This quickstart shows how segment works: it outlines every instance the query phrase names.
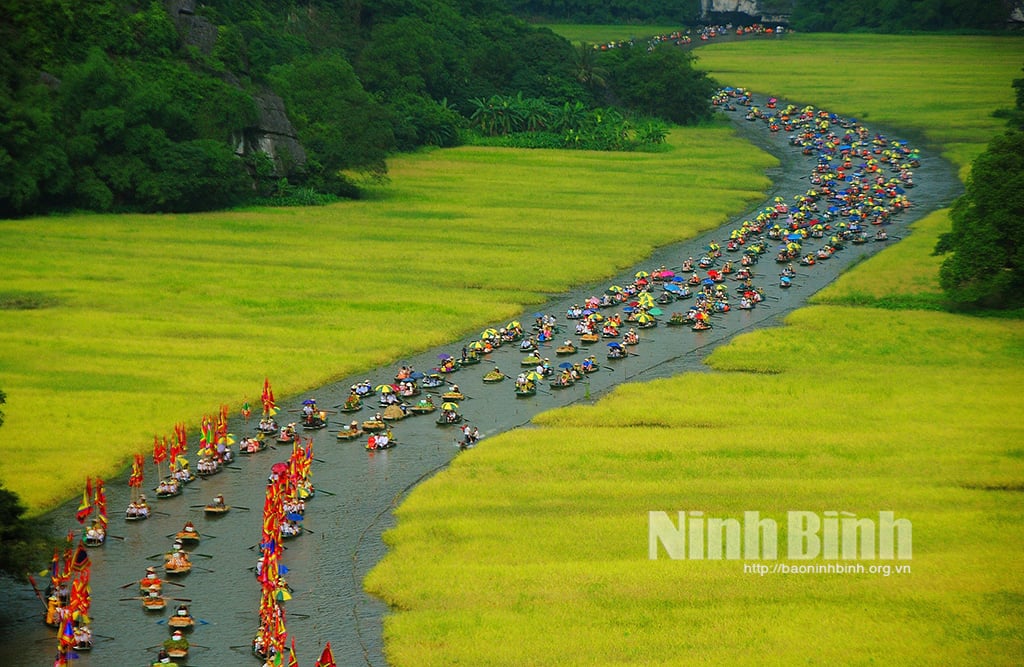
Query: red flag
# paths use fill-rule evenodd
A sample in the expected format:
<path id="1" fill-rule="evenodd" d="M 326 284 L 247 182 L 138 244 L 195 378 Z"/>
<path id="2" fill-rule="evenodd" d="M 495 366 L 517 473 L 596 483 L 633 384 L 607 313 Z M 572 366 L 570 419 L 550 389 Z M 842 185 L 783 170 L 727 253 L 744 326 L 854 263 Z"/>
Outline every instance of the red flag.
<path id="1" fill-rule="evenodd" d="M 333 654 L 330 647 L 330 642 L 328 641 L 320 657 L 315 663 L 315 667 L 337 667 Z"/>
<path id="2" fill-rule="evenodd" d="M 92 492 L 91 479 L 87 478 L 86 487 L 84 491 L 82 500 L 76 514 L 76 519 L 80 524 L 84 524 L 87 518 L 91 515 L 93 510 L 92 499 Z"/>
<path id="3" fill-rule="evenodd" d="M 167 451 L 166 442 L 161 442 L 158 436 L 154 436 L 154 447 L 153 458 L 154 464 L 158 465 L 167 459 Z"/>
<path id="4" fill-rule="evenodd" d="M 286 667 L 299 667 L 298 661 L 296 657 L 295 640 L 292 636 L 291 643 L 291 648 L 288 662 Z"/>

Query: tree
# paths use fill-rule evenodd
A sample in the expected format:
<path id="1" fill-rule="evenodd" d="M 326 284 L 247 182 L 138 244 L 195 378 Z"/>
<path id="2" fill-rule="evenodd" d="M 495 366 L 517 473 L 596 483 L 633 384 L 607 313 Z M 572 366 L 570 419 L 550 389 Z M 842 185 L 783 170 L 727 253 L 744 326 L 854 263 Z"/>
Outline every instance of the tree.
<path id="1" fill-rule="evenodd" d="M 952 230 L 941 236 L 935 250 L 936 254 L 952 253 L 941 265 L 939 280 L 948 297 L 957 303 L 993 307 L 1007 307 L 1019 305 L 1022 301 L 1024 253 L 1024 132 L 1012 130 L 993 140 L 973 164 L 964 195 L 957 199 L 951 210 Z"/>
<path id="2" fill-rule="evenodd" d="M 622 49 L 618 51 L 627 52 L 623 61 L 611 69 L 609 76 L 609 88 L 621 104 L 644 115 L 657 117 L 683 125 L 693 124 L 710 118 L 712 114 L 710 103 L 716 84 L 706 73 L 693 67 L 695 56 L 670 45 L 661 45 L 649 53 L 636 49 Z"/>

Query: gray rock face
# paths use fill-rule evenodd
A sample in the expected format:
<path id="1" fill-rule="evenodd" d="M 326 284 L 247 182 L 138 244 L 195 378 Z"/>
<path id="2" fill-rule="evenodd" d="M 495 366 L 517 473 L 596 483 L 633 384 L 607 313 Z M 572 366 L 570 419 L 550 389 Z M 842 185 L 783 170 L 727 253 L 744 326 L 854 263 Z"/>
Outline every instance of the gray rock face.
<path id="1" fill-rule="evenodd" d="M 791 5 L 787 3 L 776 0 L 772 2 L 765 2 L 761 0 L 701 0 L 702 18 L 714 13 L 743 13 L 764 23 L 779 22 L 784 22 L 788 21 Z M 781 7 L 786 11 L 780 11 Z"/>
<path id="2" fill-rule="evenodd" d="M 288 118 L 283 100 L 272 91 L 262 91 L 254 96 L 254 101 L 257 107 L 259 119 L 256 127 L 246 129 L 245 135 L 235 151 L 242 155 L 263 152 L 273 159 L 278 175 L 285 175 L 302 170 L 306 162 L 306 154 L 297 137 L 297 132 Z"/>
<path id="3" fill-rule="evenodd" d="M 264 90 L 252 95 L 258 112 L 258 120 L 255 126 L 245 128 L 241 135 L 234 138 L 236 154 L 243 157 L 263 152 L 273 160 L 275 167 L 275 176 L 281 177 L 303 170 L 307 157 L 304 149 L 298 140 L 297 133 L 288 117 L 283 100 L 271 91 Z M 205 55 L 212 54 L 218 38 L 218 27 L 207 19 L 195 14 L 196 4 L 194 0 L 166 0 L 165 5 L 183 42 L 196 48 Z M 241 87 L 240 81 L 228 71 L 222 78 L 231 85 Z"/>

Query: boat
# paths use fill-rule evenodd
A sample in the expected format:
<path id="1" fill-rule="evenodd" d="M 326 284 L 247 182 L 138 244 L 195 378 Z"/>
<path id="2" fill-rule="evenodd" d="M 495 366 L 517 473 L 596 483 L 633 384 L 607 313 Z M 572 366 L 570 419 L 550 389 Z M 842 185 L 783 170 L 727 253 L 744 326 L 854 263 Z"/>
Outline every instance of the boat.
<path id="1" fill-rule="evenodd" d="M 274 418 L 262 418 L 256 428 L 257 432 L 267 435 L 273 435 L 281 428 Z"/>
<path id="2" fill-rule="evenodd" d="M 94 520 L 90 528 L 86 530 L 83 536 L 83 542 L 85 546 L 90 548 L 102 546 L 105 543 L 106 535 L 105 523 L 99 520 Z"/>
<path id="3" fill-rule="evenodd" d="M 158 499 L 168 498 L 177 496 L 182 493 L 182 486 L 180 482 L 177 478 L 170 477 L 162 480 L 154 490 Z"/>
<path id="4" fill-rule="evenodd" d="M 384 409 L 382 416 L 384 420 L 391 421 L 397 421 L 405 418 L 407 414 L 400 404 L 393 404 Z"/>
<path id="5" fill-rule="evenodd" d="M 264 451 L 268 447 L 268 443 L 264 434 L 260 433 L 257 437 L 251 437 L 243 438 L 239 443 L 239 453 L 243 455 L 252 455 L 256 453 Z"/>
<path id="6" fill-rule="evenodd" d="M 369 437 L 365 447 L 368 451 L 373 451 L 393 448 L 397 444 L 397 440 L 391 435 L 377 435 L 371 434 Z"/>
<path id="7" fill-rule="evenodd" d="M 164 641 L 163 645 L 164 651 L 169 658 L 174 659 L 183 659 L 187 657 L 189 649 L 189 642 L 184 637 L 180 629 L 175 629 L 170 639 Z"/>
<path id="8" fill-rule="evenodd" d="M 149 611 L 163 611 L 166 607 L 166 599 L 158 591 L 154 591 L 151 589 L 148 595 L 142 597 L 141 599 L 144 610 Z"/>
<path id="9" fill-rule="evenodd" d="M 431 374 L 421 379 L 420 382 L 421 386 L 425 388 L 435 388 L 443 385 L 445 381 L 441 375 L 437 374 Z"/>
<path id="10" fill-rule="evenodd" d="M 549 383 L 549 387 L 554 390 L 567 388 L 575 385 L 575 380 L 570 377 L 563 376 L 558 378 L 557 378 Z"/>
<path id="11" fill-rule="evenodd" d="M 466 397 L 461 391 L 457 390 L 449 390 L 441 395 L 441 398 L 445 401 L 455 401 L 464 400 Z"/>
<path id="12" fill-rule="evenodd" d="M 432 400 L 426 399 L 427 400 L 422 400 L 408 408 L 409 412 L 416 415 L 427 414 L 433 412 L 437 409 Z"/>
<path id="13" fill-rule="evenodd" d="M 204 508 L 204 513 L 208 516 L 219 516 L 228 513 L 231 509 L 232 506 L 222 503 L 213 503 L 207 504 Z"/>
<path id="14" fill-rule="evenodd" d="M 190 520 L 188 521 L 183 528 L 175 534 L 175 539 L 185 544 L 189 543 L 194 544 L 199 544 L 201 537 Z"/>
<path id="15" fill-rule="evenodd" d="M 363 406 L 361 398 L 354 394 L 352 394 L 339 409 L 343 413 L 349 413 L 356 412 L 362 409 Z"/>
<path id="16" fill-rule="evenodd" d="M 531 354 L 521 359 L 521 366 L 534 366 L 542 362 L 544 359 L 537 354 Z"/>
<path id="17" fill-rule="evenodd" d="M 435 422 L 440 426 L 447 426 L 459 423 L 463 421 L 463 416 L 455 411 L 447 410 L 443 410 L 441 414 Z"/>
<path id="18" fill-rule="evenodd" d="M 555 349 L 556 355 L 564 356 L 573 354 L 577 352 L 577 349 L 575 345 L 568 341 Z"/>
<path id="19" fill-rule="evenodd" d="M 350 427 L 345 430 L 339 431 L 337 435 L 337 439 L 342 440 L 350 440 L 358 438 L 364 433 L 364 430 L 357 425 L 355 429 Z"/>
<path id="20" fill-rule="evenodd" d="M 187 605 L 179 605 L 174 615 L 168 618 L 167 622 L 168 628 L 185 631 L 194 628 L 195 624 L 195 619 L 190 613 Z"/>
<path id="21" fill-rule="evenodd" d="M 309 430 L 318 430 L 324 428 L 328 425 L 328 420 L 325 412 L 322 411 L 318 413 L 315 412 L 304 416 L 302 422 L 302 428 Z"/>
<path id="22" fill-rule="evenodd" d="M 302 525 L 294 521 L 284 521 L 280 527 L 280 535 L 282 540 L 286 540 L 295 538 L 299 536 L 303 533 L 303 529 Z"/>
<path id="23" fill-rule="evenodd" d="M 292 443 L 296 437 L 295 423 L 291 423 L 281 428 L 281 429 L 277 436 L 277 442 L 283 444 Z"/>
<path id="24" fill-rule="evenodd" d="M 180 550 L 176 550 L 166 555 L 165 558 L 164 568 L 165 574 L 172 575 L 181 575 L 189 573 L 192 568 L 192 564 L 186 553 Z"/>
<path id="25" fill-rule="evenodd" d="M 499 369 L 495 368 L 487 373 L 483 376 L 483 382 L 488 383 L 495 383 L 503 381 L 506 377 Z"/>
<path id="26" fill-rule="evenodd" d="M 517 386 L 515 390 L 515 396 L 518 398 L 522 398 L 534 396 L 536 395 L 537 391 L 535 384 L 532 382 L 524 386 Z"/>
<path id="27" fill-rule="evenodd" d="M 386 427 L 386 423 L 381 419 L 370 419 L 372 420 L 367 420 L 362 423 L 362 431 L 375 432 L 383 431 Z"/>
<path id="28" fill-rule="evenodd" d="M 600 339 L 600 335 L 596 333 L 590 333 L 581 335 L 580 339 L 581 343 L 587 345 L 597 343 Z"/>

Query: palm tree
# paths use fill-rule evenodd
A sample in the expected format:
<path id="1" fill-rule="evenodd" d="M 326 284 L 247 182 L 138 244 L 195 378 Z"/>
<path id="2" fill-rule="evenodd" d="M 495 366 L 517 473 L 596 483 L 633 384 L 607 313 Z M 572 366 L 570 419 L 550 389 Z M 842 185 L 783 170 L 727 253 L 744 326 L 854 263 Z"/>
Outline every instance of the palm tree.
<path id="1" fill-rule="evenodd" d="M 574 76 L 583 86 L 592 91 L 598 88 L 604 88 L 607 84 L 605 78 L 607 71 L 598 65 L 599 51 L 592 45 L 586 42 L 582 42 L 575 47 L 573 62 Z"/>

